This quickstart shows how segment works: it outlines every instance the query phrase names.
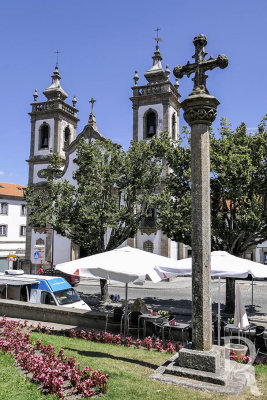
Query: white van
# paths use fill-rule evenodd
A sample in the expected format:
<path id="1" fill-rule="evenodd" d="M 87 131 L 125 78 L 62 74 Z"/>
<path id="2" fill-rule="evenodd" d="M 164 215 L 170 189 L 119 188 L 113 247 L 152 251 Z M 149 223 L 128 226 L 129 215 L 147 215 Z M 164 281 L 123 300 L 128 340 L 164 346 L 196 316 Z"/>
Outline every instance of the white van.
<path id="1" fill-rule="evenodd" d="M 32 302 L 30 303 L 45 304 L 80 309 L 91 311 L 91 309 L 85 302 L 81 300 L 78 294 L 72 286 L 62 277 L 48 276 L 24 274 L 24 270 L 8 270 L 4 273 L 0 273 L 0 298 L 21 301 Z"/>

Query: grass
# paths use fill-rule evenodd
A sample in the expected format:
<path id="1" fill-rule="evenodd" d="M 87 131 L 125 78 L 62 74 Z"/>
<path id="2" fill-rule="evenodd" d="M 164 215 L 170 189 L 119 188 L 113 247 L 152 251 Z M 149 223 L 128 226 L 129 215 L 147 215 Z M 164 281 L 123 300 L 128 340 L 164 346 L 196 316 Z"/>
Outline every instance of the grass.
<path id="1" fill-rule="evenodd" d="M 168 399 L 191 400 L 202 400 L 206 399 L 227 400 L 250 400 L 254 397 L 248 392 L 238 396 L 230 396 L 214 393 L 202 392 L 175 386 L 163 384 L 150 380 L 149 377 L 153 370 L 170 358 L 170 354 L 144 350 L 140 350 L 107 344 L 101 344 L 85 341 L 81 339 L 74 339 L 51 335 L 47 335 L 36 333 L 32 333 L 32 339 L 35 341 L 41 337 L 44 344 L 52 344 L 58 352 L 61 348 L 65 348 L 65 355 L 74 357 L 84 366 L 88 365 L 93 369 L 100 369 L 102 373 L 109 373 L 108 392 L 100 398 L 104 400 L 135 400 L 139 399 L 146 400 L 164 400 Z M 0 400 L 29 400 L 33 399 L 37 400 L 42 399 L 51 400 L 56 398 L 53 396 L 45 396 L 41 394 L 35 386 L 26 380 L 24 376 L 15 367 L 11 357 L 7 355 L 1 356 L 0 361 Z M 258 399 L 267 399 L 267 366 L 257 366 L 256 370 L 258 386 L 262 394 Z M 8 393 L 8 396 L 3 394 Z"/>

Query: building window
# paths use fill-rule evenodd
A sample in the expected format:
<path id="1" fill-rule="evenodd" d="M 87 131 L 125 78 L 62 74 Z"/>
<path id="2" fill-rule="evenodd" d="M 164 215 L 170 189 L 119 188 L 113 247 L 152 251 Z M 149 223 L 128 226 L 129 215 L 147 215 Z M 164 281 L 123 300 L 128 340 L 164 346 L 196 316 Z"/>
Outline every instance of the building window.
<path id="1" fill-rule="evenodd" d="M 70 143 L 71 135 L 70 128 L 67 126 L 64 131 L 64 146 L 69 145 Z"/>
<path id="2" fill-rule="evenodd" d="M 172 118 L 172 139 L 175 140 L 176 140 L 176 117 L 175 113 L 173 113 Z"/>
<path id="3" fill-rule="evenodd" d="M 23 204 L 21 207 L 21 214 L 22 216 L 26 216 L 27 214 L 27 210 L 26 205 Z"/>
<path id="4" fill-rule="evenodd" d="M 8 204 L 6 203 L 0 203 L 0 214 L 2 214 L 7 215 L 8 211 Z"/>
<path id="5" fill-rule="evenodd" d="M 146 137 L 151 137 L 155 135 L 156 133 L 156 114 L 154 111 L 150 111 L 146 116 Z"/>
<path id="6" fill-rule="evenodd" d="M 39 144 L 39 148 L 42 149 L 48 149 L 49 147 L 49 125 L 47 123 L 43 123 L 40 128 Z"/>
<path id="7" fill-rule="evenodd" d="M 0 236 L 7 236 L 7 226 L 5 225 L 0 225 Z"/>
<path id="8" fill-rule="evenodd" d="M 26 236 L 26 226 L 20 226 L 20 236 Z"/>
<path id="9" fill-rule="evenodd" d="M 145 251 L 152 253 L 153 253 L 153 243 L 151 241 L 146 241 L 143 245 L 144 252 Z"/>
<path id="10" fill-rule="evenodd" d="M 155 228 L 156 226 L 156 211 L 153 207 L 149 207 L 147 213 L 147 215 L 143 220 L 141 224 L 141 228 Z"/>

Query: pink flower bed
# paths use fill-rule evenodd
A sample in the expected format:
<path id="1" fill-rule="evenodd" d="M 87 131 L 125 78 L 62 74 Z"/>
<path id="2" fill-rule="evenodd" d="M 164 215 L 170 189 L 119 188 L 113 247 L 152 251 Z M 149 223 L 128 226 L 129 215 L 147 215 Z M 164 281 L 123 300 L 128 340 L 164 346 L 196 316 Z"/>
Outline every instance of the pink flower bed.
<path id="1" fill-rule="evenodd" d="M 107 388 L 108 374 L 102 374 L 99 370 L 92 371 L 90 367 L 81 368 L 81 363 L 77 364 L 75 358 L 64 356 L 64 349 L 61 349 L 57 355 L 55 349 L 52 345 L 44 346 L 40 338 L 34 345 L 30 339 L 31 330 L 27 329 L 27 322 L 23 323 L 12 321 L 7 321 L 4 317 L 0 323 L 0 351 L 11 354 L 15 358 L 18 365 L 24 370 L 31 374 L 32 378 L 35 382 L 42 383 L 44 388 L 51 394 L 56 394 L 58 398 L 64 398 L 64 386 L 71 385 L 71 391 L 75 394 L 88 398 L 100 393 L 105 393 Z M 85 330 L 81 337 L 85 337 Z"/>

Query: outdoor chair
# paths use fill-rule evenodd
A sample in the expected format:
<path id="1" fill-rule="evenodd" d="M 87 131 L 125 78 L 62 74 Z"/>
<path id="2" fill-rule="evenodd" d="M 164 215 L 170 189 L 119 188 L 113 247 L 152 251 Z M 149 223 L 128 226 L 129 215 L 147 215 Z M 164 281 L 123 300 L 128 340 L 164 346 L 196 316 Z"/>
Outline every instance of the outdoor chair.
<path id="1" fill-rule="evenodd" d="M 119 327 L 119 333 L 122 333 L 122 328 L 124 316 L 124 311 L 122 307 L 117 307 L 113 310 L 109 310 L 106 314 L 106 319 L 105 332 L 106 330 L 107 332 L 109 324 L 111 326 L 111 330 L 113 330 L 113 329 L 117 331 Z"/>
<path id="2" fill-rule="evenodd" d="M 158 322 L 153 322 L 153 331 L 152 338 L 155 339 L 162 339 L 162 323 Z"/>
<path id="3" fill-rule="evenodd" d="M 128 314 L 127 329 L 128 334 L 132 331 L 136 331 L 138 335 L 139 334 L 138 330 L 142 330 L 143 328 L 140 324 L 139 318 L 141 314 L 142 316 L 142 312 L 138 311 L 133 311 Z"/>
<path id="4" fill-rule="evenodd" d="M 255 345 L 256 351 L 267 353 L 267 349 L 264 336 L 265 331 L 265 327 L 263 326 L 256 326 L 255 333 Z"/>

